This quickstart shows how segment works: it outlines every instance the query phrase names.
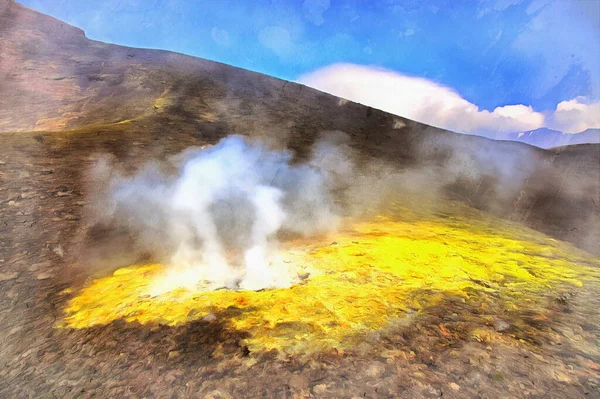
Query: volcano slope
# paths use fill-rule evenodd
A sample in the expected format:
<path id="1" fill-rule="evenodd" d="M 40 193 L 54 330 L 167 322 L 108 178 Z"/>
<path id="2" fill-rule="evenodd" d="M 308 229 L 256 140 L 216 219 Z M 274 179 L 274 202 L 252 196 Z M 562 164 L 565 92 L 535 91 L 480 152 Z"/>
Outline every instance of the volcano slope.
<path id="1" fill-rule="evenodd" d="M 407 397 L 490 397 L 599 398 L 600 289 L 598 271 L 600 146 L 588 145 L 542 150 L 517 143 L 495 141 L 440 130 L 287 82 L 213 62 L 162 51 L 133 49 L 91 41 L 78 29 L 7 0 L 0 0 L 0 234 L 1 335 L 0 397 Z M 308 279 L 292 288 L 260 291 L 172 292 L 154 299 L 139 293 L 164 266 L 130 251 L 128 239 L 109 229 L 88 231 L 85 218 L 94 202 L 88 169 L 102 156 L 110 153 L 125 169 L 136 170 L 149 160 L 163 160 L 189 147 L 211 144 L 234 132 L 292 152 L 297 160 L 305 159 L 313 142 L 323 131 L 344 131 L 365 163 L 380 161 L 400 172 L 405 181 L 394 202 L 370 218 L 353 221 L 329 238 L 287 239 L 281 249 L 307 270 Z"/>

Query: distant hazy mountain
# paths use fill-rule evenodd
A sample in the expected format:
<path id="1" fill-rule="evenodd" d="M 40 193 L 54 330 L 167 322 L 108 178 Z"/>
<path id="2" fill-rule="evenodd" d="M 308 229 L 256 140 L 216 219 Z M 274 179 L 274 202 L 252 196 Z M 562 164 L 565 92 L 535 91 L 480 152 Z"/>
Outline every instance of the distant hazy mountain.
<path id="1" fill-rule="evenodd" d="M 529 131 L 509 133 L 496 138 L 500 139 L 517 141 L 543 148 L 549 148 L 568 145 L 592 143 L 600 143 L 600 129 L 588 129 L 582 132 L 573 134 L 564 133 L 559 131 L 546 128 L 541 128 Z"/>

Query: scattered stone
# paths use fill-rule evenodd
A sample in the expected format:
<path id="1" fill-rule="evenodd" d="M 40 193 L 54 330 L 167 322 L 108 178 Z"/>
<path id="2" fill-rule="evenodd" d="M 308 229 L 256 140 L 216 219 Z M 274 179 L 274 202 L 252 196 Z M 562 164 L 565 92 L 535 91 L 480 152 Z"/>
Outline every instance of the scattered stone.
<path id="1" fill-rule="evenodd" d="M 33 272 L 37 271 L 42 268 L 44 268 L 50 266 L 49 262 L 41 262 L 43 263 L 38 263 L 30 265 L 30 266 L 28 269 L 28 271 Z"/>
<path id="2" fill-rule="evenodd" d="M 288 385 L 292 388 L 298 390 L 304 390 L 308 388 L 309 387 L 309 383 L 308 378 L 302 375 L 296 374 L 291 376 L 288 382 Z"/>
<path id="3" fill-rule="evenodd" d="M 59 191 L 58 193 L 57 191 L 57 196 L 61 197 L 68 196 L 72 195 L 72 191 Z"/>
<path id="4" fill-rule="evenodd" d="M 36 276 L 37 280 L 46 280 L 54 277 L 53 276 L 51 273 L 43 272 L 45 273 L 40 273 L 37 277 Z"/>
<path id="5" fill-rule="evenodd" d="M 555 297 L 556 302 L 562 305 L 566 305 L 569 301 L 569 300 L 575 296 L 575 294 L 571 292 L 563 292 L 565 293 L 561 293 Z"/>
<path id="6" fill-rule="evenodd" d="M 0 282 L 2 281 L 6 281 L 15 279 L 17 278 L 19 274 L 16 272 L 12 272 L 14 273 L 0 273 Z"/>
<path id="7" fill-rule="evenodd" d="M 396 119 L 393 124 L 393 129 L 397 130 L 400 129 L 404 128 L 406 125 L 403 121 Z"/>
<path id="8" fill-rule="evenodd" d="M 428 393 L 433 396 L 436 397 L 441 397 L 442 395 L 442 391 L 437 389 L 432 386 L 428 384 L 424 386 L 425 387 Z"/>
<path id="9" fill-rule="evenodd" d="M 366 371 L 366 373 L 369 377 L 378 378 L 382 376 L 385 372 L 386 368 L 384 364 L 381 362 L 374 362 L 369 365 L 369 366 Z"/>
<path id="10" fill-rule="evenodd" d="M 0 165 L 5 165 L 6 163 L 7 162 L 1 161 L 0 160 Z"/>
<path id="11" fill-rule="evenodd" d="M 453 382 L 449 384 L 450 388 L 455 391 L 459 391 L 460 390 L 460 386 L 457 384 Z"/>
<path id="12" fill-rule="evenodd" d="M 17 203 L 13 200 L 12 200 L 8 202 L 8 205 L 11 206 L 17 206 Z"/>
<path id="13" fill-rule="evenodd" d="M 168 352 L 168 359 L 173 359 L 179 357 L 181 353 L 179 352 L 181 351 L 173 350 Z"/>
<path id="14" fill-rule="evenodd" d="M 566 373 L 559 370 L 554 370 L 554 377 L 557 381 L 562 382 L 569 384 L 573 384 L 575 382 L 574 381 L 573 377 L 570 376 L 566 374 Z"/>
<path id="15" fill-rule="evenodd" d="M 64 255 L 64 252 L 61 246 L 59 245 L 55 247 L 52 250 L 55 254 L 61 257 L 65 256 Z"/>
<path id="16" fill-rule="evenodd" d="M 23 199 L 27 199 L 33 197 L 35 194 L 31 192 L 24 192 L 20 194 L 20 197 Z"/>
<path id="17" fill-rule="evenodd" d="M 209 322 L 213 322 L 217 320 L 217 317 L 212 313 L 210 313 L 208 314 L 201 319 L 204 321 Z"/>
<path id="18" fill-rule="evenodd" d="M 85 201 L 78 201 L 74 203 L 76 204 L 74 205 L 83 206 L 87 204 L 87 202 Z"/>
<path id="19" fill-rule="evenodd" d="M 324 394 L 327 389 L 327 385 L 325 384 L 319 384 L 313 387 L 313 392 L 316 394 Z"/>
<path id="20" fill-rule="evenodd" d="M 16 327 L 15 327 L 10 330 L 8 335 L 10 336 L 15 334 L 23 330 L 23 328 L 22 326 L 18 326 Z"/>
<path id="21" fill-rule="evenodd" d="M 76 380 L 72 380 L 64 379 L 65 380 L 61 380 L 58 385 L 61 386 L 73 386 L 77 385 L 77 381 Z"/>
<path id="22" fill-rule="evenodd" d="M 306 280 L 310 275 L 310 273 L 305 271 L 298 271 L 297 273 L 298 277 L 302 280 Z"/>
<path id="23" fill-rule="evenodd" d="M 204 396 L 204 399 L 230 399 L 233 397 L 227 393 L 223 391 L 219 390 L 215 390 L 211 392 Z"/>
<path id="24" fill-rule="evenodd" d="M 496 331 L 501 332 L 505 331 L 506 330 L 510 327 L 510 324 L 503 320 L 499 319 L 495 322 L 495 327 Z"/>

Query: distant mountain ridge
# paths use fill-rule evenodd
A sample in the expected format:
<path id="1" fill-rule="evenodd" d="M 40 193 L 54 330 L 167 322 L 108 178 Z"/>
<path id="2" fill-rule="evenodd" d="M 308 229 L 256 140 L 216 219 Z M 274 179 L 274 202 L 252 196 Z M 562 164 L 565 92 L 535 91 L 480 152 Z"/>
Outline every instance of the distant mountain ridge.
<path id="1" fill-rule="evenodd" d="M 600 143 L 600 129 L 596 128 L 591 128 L 579 133 L 570 134 L 559 131 L 546 128 L 540 128 L 535 130 L 520 132 L 514 132 L 496 136 L 496 139 L 516 141 L 528 144 L 545 149 L 567 145 L 584 144 L 593 144 Z"/>

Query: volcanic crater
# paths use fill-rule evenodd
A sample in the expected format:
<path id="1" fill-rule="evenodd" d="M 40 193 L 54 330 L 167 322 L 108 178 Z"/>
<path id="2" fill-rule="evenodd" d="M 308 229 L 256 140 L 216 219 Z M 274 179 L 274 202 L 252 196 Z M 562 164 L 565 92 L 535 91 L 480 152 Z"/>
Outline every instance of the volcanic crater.
<path id="1" fill-rule="evenodd" d="M 0 0 L 0 288 L 3 293 L 0 309 L 0 396 L 8 398 L 33 397 L 154 397 L 158 398 L 311 397 L 507 397 L 580 398 L 599 397 L 600 337 L 600 223 L 600 145 L 579 145 L 543 150 L 520 143 L 496 141 L 444 131 L 295 84 L 218 63 L 164 51 L 128 48 L 89 40 L 81 30 L 8 0 Z M 105 190 L 91 170 L 106 157 L 134 175 L 151 162 L 167 163 L 190 147 L 208 148 L 234 133 L 291 155 L 291 166 L 310 161 L 313 145 L 327 132 L 342 132 L 356 157 L 359 175 L 371 164 L 381 164 L 400 176 L 388 196 L 356 217 L 343 218 L 338 229 L 315 235 L 281 236 L 277 251 L 287 263 L 297 266 L 292 286 L 247 290 L 210 290 L 178 288 L 150 296 L 147 287 L 169 267 L 157 253 L 141 250 L 133 231 L 109 224 L 94 224 L 98 198 Z"/>

